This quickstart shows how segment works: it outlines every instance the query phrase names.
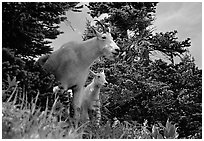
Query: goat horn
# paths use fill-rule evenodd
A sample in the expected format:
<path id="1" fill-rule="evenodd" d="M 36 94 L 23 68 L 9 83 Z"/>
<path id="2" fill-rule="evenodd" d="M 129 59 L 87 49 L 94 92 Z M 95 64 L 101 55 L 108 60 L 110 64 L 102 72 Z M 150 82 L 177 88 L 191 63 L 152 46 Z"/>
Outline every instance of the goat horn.
<path id="1" fill-rule="evenodd" d="M 106 32 L 106 30 L 103 24 L 98 20 L 93 20 L 96 21 L 102 26 L 103 32 Z"/>

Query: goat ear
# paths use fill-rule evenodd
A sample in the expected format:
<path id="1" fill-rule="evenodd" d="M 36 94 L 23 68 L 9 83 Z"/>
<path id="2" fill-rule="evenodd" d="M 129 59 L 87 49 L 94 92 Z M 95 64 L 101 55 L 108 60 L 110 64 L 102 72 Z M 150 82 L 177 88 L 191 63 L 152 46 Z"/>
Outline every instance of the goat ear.
<path id="1" fill-rule="evenodd" d="M 92 27 L 91 27 L 94 33 L 97 38 L 101 37 L 101 33 L 100 33 L 97 31 Z"/>
<path id="2" fill-rule="evenodd" d="M 111 33 L 111 29 L 112 28 L 108 27 L 108 32 Z"/>
<path id="3" fill-rule="evenodd" d="M 97 74 L 95 73 L 94 72 L 90 70 L 90 74 L 95 76 Z"/>

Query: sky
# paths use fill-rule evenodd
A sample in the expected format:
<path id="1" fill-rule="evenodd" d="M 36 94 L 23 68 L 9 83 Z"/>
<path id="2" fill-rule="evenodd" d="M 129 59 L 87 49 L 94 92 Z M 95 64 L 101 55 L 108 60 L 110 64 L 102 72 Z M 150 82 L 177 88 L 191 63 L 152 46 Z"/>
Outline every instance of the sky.
<path id="1" fill-rule="evenodd" d="M 170 31 L 177 30 L 178 32 L 177 36 L 179 41 L 184 40 L 189 37 L 191 40 L 191 44 L 190 51 L 191 55 L 195 58 L 195 62 L 198 67 L 202 69 L 202 3 L 196 2 L 195 3 L 191 2 L 184 2 L 186 3 L 179 2 L 173 3 L 169 2 L 165 2 L 163 3 L 159 3 L 157 6 L 156 15 L 156 19 L 154 23 L 154 26 L 156 26 L 156 32 L 165 32 Z"/>
<path id="2" fill-rule="evenodd" d="M 184 39 L 190 38 L 191 40 L 190 54 L 194 57 L 196 65 L 200 68 L 202 68 L 202 3 L 200 2 L 161 2 L 157 4 L 156 9 L 156 19 L 152 25 L 156 27 L 154 32 L 164 32 L 177 30 L 178 32 L 177 36 L 179 41 L 186 40 Z M 60 26 L 60 30 L 64 32 L 64 34 L 58 36 L 58 38 L 54 40 L 52 44 L 51 45 L 56 51 L 62 45 L 67 42 L 72 41 L 82 41 L 81 37 L 85 29 L 86 19 L 91 20 L 93 19 L 87 14 L 88 10 L 89 9 L 85 6 L 84 5 L 83 11 L 79 13 L 73 12 L 67 12 L 67 17 L 71 24 L 65 23 L 61 23 Z"/>

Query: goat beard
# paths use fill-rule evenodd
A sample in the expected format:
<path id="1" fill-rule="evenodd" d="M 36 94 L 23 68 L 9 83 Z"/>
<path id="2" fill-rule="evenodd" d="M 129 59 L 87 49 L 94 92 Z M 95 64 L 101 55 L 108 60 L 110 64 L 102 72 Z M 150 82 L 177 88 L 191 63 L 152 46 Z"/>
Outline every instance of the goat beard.
<path id="1" fill-rule="evenodd" d="M 116 59 L 118 55 L 115 54 L 111 52 L 112 53 L 107 52 L 109 53 L 104 53 L 103 57 L 105 57 L 105 58 L 110 60 L 113 61 L 115 60 L 115 57 Z"/>
<path id="2" fill-rule="evenodd" d="M 119 55 L 120 54 L 116 54 L 112 53 L 110 55 L 106 56 L 106 58 L 112 61 L 115 61 L 117 57 L 118 59 Z"/>

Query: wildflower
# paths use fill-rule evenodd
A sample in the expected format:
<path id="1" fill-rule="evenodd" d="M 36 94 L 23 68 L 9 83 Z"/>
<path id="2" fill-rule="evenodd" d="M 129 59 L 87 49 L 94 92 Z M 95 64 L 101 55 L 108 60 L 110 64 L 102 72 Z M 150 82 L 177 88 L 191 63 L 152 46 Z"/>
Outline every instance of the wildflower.
<path id="1" fill-rule="evenodd" d="M 120 125 L 120 122 L 115 116 L 113 119 L 114 121 L 112 127 L 115 128 L 119 123 Z"/>

